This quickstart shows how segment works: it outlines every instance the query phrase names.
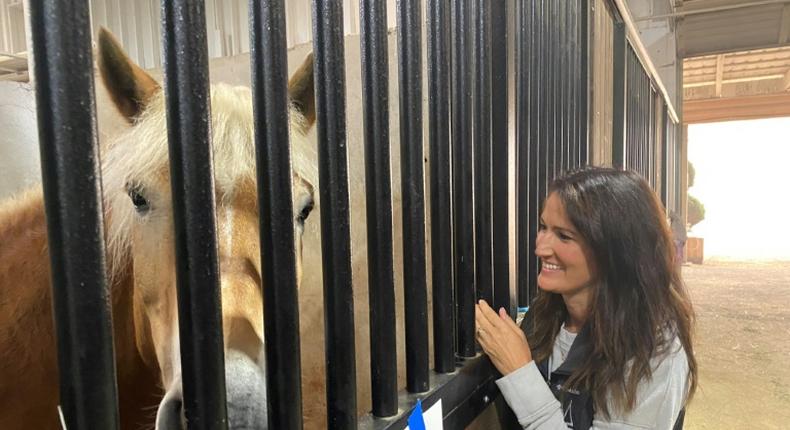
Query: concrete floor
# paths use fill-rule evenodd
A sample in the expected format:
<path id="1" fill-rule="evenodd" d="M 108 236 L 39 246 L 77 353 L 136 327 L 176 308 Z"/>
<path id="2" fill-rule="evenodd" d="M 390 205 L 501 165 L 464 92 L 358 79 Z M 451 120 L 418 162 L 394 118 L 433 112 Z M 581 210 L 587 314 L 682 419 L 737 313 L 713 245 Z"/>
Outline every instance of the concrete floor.
<path id="1" fill-rule="evenodd" d="M 685 429 L 790 429 L 790 262 L 757 262 L 707 261 L 702 265 L 683 266 L 683 275 L 692 296 L 698 319 L 695 346 L 700 374 L 699 388 L 688 409 Z"/>

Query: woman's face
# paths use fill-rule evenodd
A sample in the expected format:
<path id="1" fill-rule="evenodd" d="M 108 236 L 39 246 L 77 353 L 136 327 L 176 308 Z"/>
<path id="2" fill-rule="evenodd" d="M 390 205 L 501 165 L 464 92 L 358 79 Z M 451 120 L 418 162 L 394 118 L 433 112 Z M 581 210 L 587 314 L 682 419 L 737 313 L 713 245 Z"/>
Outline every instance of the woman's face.
<path id="1" fill-rule="evenodd" d="M 537 235 L 535 252 L 541 261 L 541 269 L 538 278 L 538 286 L 545 291 L 564 295 L 574 295 L 589 287 L 592 281 L 591 266 L 588 260 L 584 240 L 567 217 L 564 207 L 557 193 L 551 193 L 547 199 L 541 217 L 540 229 Z"/>

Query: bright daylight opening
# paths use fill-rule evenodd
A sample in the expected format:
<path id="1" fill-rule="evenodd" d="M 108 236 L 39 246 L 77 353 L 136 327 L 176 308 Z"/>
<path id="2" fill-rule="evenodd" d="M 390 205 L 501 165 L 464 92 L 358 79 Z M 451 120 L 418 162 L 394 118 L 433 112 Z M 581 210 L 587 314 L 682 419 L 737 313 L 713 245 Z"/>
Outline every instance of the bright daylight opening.
<path id="1" fill-rule="evenodd" d="M 790 118 L 769 119 L 688 125 L 688 158 L 696 171 L 694 184 L 688 192 L 705 206 L 705 218 L 691 229 L 689 237 L 703 237 L 705 259 L 769 260 L 790 260 L 790 178 Z"/>

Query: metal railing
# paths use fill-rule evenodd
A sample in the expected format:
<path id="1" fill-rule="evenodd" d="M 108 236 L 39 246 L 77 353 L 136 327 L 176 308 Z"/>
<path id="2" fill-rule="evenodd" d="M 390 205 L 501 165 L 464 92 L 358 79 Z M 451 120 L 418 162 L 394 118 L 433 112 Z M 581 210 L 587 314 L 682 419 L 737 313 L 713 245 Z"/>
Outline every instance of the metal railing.
<path id="1" fill-rule="evenodd" d="M 537 234 L 540 207 L 550 181 L 564 171 L 587 164 L 589 151 L 590 57 L 589 2 L 582 0 L 499 1 L 425 0 L 427 16 L 423 20 L 420 0 L 398 2 L 398 65 L 406 339 L 406 391 L 398 392 L 395 329 L 394 269 L 389 134 L 386 9 L 384 0 L 360 1 L 364 141 L 366 162 L 370 327 L 376 338 L 370 345 L 373 411 L 358 418 L 350 233 L 342 1 L 313 0 L 313 27 L 322 250 L 324 271 L 326 353 L 327 428 L 393 428 L 404 425 L 409 411 L 418 398 L 426 408 L 442 399 L 446 428 L 463 428 L 496 398 L 496 372 L 478 352 L 474 337 L 474 303 L 478 297 L 510 310 L 528 305 L 535 292 L 538 263 L 531 246 Z M 31 3 L 39 127 L 58 336 L 63 414 L 68 429 L 117 429 L 118 416 L 104 252 L 88 7 L 87 0 L 49 0 Z M 227 426 L 213 183 L 209 129 L 209 85 L 204 4 L 196 0 L 163 0 L 162 7 L 168 135 L 172 181 L 185 414 L 191 430 Z M 275 263 L 263 265 L 269 428 L 302 428 L 299 322 L 292 218 L 288 113 L 284 0 L 251 1 L 252 82 L 260 212 L 261 258 Z M 655 113 L 657 94 L 626 40 L 623 25 L 615 28 L 614 164 L 639 170 L 670 191 L 676 164 L 655 171 L 655 135 L 665 135 L 664 158 L 677 152 L 675 128 L 665 106 L 661 134 Z M 426 235 L 423 118 L 428 118 L 428 146 L 430 231 Z M 429 316 L 425 241 L 430 236 L 431 249 L 433 345 L 429 345 Z M 517 242 L 516 279 L 511 281 L 509 240 Z M 515 194 L 515 231 L 510 231 L 509 195 Z M 426 23 L 427 65 L 422 65 L 422 23 Z M 426 77 L 428 110 L 424 116 L 422 87 Z M 428 369 L 432 347 L 434 368 Z"/>

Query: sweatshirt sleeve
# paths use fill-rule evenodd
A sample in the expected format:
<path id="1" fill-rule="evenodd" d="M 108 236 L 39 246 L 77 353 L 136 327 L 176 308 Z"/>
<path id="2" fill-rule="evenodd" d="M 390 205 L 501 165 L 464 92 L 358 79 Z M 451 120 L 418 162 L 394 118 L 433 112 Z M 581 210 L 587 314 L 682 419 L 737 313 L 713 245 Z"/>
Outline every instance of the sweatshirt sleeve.
<path id="1" fill-rule="evenodd" d="M 684 404 L 688 387 L 688 364 L 684 350 L 676 340 L 675 350 L 662 358 L 654 368 L 652 379 L 642 382 L 638 388 L 635 408 L 627 413 L 618 413 L 610 406 L 613 412 L 607 421 L 597 413 L 593 421 L 592 430 L 616 430 L 639 429 L 671 430 Z M 553 395 L 533 361 L 521 368 L 501 378 L 496 382 L 504 398 L 513 411 L 519 423 L 526 430 L 567 430 L 561 404 Z"/>
<path id="2" fill-rule="evenodd" d="M 505 400 L 513 411 L 519 423 L 524 429 L 535 430 L 568 430 L 563 418 L 561 403 L 554 396 L 540 373 L 535 362 L 531 362 L 513 372 L 500 378 L 496 382 Z"/>

